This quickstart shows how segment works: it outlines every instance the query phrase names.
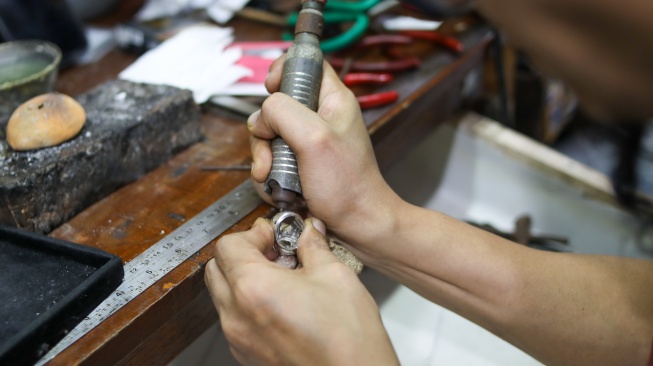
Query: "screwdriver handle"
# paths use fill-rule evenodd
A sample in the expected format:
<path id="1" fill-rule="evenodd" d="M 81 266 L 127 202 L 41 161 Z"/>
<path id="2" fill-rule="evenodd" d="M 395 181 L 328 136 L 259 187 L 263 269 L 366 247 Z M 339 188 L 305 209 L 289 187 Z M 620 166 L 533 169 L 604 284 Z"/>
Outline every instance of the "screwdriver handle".
<path id="1" fill-rule="evenodd" d="M 317 111 L 320 90 L 323 72 L 323 56 L 319 43 L 324 22 L 323 11 L 325 1 L 309 0 L 303 2 L 302 9 L 299 14 L 295 30 L 295 38 L 287 53 L 283 68 L 280 87 L 280 92 L 290 96 L 312 110 Z M 301 186 L 296 158 L 293 152 L 283 139 L 277 137 L 272 141 L 271 146 L 273 158 L 271 171 L 265 185 L 265 190 L 281 210 L 290 208 L 303 193 Z"/>

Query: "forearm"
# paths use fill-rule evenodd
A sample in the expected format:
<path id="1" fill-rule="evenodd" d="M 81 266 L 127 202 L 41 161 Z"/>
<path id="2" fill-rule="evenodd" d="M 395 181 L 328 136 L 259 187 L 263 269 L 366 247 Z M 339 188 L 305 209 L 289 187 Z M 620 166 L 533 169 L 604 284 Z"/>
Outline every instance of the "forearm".
<path id="1" fill-rule="evenodd" d="M 438 212 L 410 205 L 404 202 L 391 205 L 387 214 L 380 214 L 387 219 L 383 225 L 373 225 L 374 229 L 360 235 L 361 242 L 352 241 L 353 250 L 366 264 L 387 274 L 407 285 L 426 298 L 450 309 L 489 329 L 493 326 L 484 320 L 497 317 L 493 309 L 502 307 L 509 290 L 517 287 L 520 280 L 516 272 L 517 265 L 527 253 L 527 248 L 509 242 Z"/>
<path id="2" fill-rule="evenodd" d="M 388 225 L 392 230 L 379 229 L 376 242 L 359 245 L 355 252 L 369 265 L 407 285 L 423 296 L 477 323 L 544 362 L 554 364 L 604 364 L 645 363 L 653 340 L 653 273 L 651 263 L 621 258 L 554 253 L 534 250 L 508 241 L 436 212 L 404 204 L 392 206 L 396 223 Z"/>

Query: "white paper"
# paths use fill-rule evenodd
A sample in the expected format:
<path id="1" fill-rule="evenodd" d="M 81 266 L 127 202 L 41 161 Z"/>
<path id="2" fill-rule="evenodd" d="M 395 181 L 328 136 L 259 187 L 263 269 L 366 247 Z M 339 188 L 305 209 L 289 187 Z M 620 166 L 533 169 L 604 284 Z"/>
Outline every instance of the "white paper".
<path id="1" fill-rule="evenodd" d="M 236 82 L 242 77 L 252 75 L 251 70 L 235 64 L 242 57 L 242 51 L 237 48 L 224 49 L 233 41 L 232 29 L 204 25 L 187 28 L 143 55 L 125 70 L 119 74 L 119 78 L 135 82 L 155 84 L 163 84 L 191 90 L 196 103 L 204 103 L 213 95 Z"/>
<path id="2" fill-rule="evenodd" d="M 269 96 L 268 92 L 263 83 L 239 82 L 226 87 L 214 95 L 221 95 L 244 96 Z"/>
<path id="3" fill-rule="evenodd" d="M 398 16 L 387 20 L 383 22 L 384 29 L 392 31 L 409 30 L 437 30 L 443 22 L 438 21 L 418 19 L 413 17 L 407 16 Z"/>
<path id="4" fill-rule="evenodd" d="M 250 0 L 148 0 L 135 16 L 138 21 L 145 21 L 175 16 L 184 12 L 201 9 L 206 9 L 208 14 L 212 19 L 220 24 L 224 23 L 231 19 L 235 13 L 243 8 Z"/>
<path id="5" fill-rule="evenodd" d="M 250 1 L 248 0 L 218 0 L 210 6 L 206 8 L 207 14 L 212 20 L 219 24 L 225 24 L 239 11 Z"/>

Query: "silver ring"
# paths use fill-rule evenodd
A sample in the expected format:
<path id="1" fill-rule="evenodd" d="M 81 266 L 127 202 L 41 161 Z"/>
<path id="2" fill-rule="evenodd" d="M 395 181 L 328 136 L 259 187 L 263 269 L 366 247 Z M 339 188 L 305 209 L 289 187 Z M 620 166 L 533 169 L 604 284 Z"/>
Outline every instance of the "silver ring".
<path id="1" fill-rule="evenodd" d="M 275 228 L 275 242 L 273 249 L 276 253 L 283 256 L 296 255 L 296 251 L 298 247 L 298 240 L 304 228 L 304 222 L 301 216 L 294 212 L 290 211 L 283 211 L 278 213 L 272 218 Z"/>

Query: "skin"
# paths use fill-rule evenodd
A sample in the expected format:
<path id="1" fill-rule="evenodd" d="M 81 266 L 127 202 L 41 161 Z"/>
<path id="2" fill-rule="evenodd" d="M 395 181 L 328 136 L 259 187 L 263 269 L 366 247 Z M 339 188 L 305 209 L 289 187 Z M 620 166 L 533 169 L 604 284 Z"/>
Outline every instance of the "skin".
<path id="1" fill-rule="evenodd" d="M 653 107 L 650 102 L 653 96 L 653 46 L 653 2 L 646 0 L 496 0 L 475 0 L 476 8 L 505 34 L 507 40 L 526 52 L 543 73 L 560 78 L 575 91 L 585 112 L 597 119 L 606 121 L 625 120 L 644 120 L 653 117 Z"/>
<path id="2" fill-rule="evenodd" d="M 222 239 L 216 249 L 215 259 L 206 265 L 206 281 L 219 314 L 223 330 L 235 358 L 244 365 L 319 365 L 372 364 L 385 365 L 398 364 L 389 339 L 381 323 L 378 307 L 356 275 L 330 252 L 326 243 L 324 224 L 318 220 L 308 219 L 299 242 L 298 258 L 304 266 L 296 270 L 289 270 L 269 260 L 273 256 L 270 245 L 274 239 L 273 226 L 268 220 L 260 218 L 249 231 L 231 235 Z M 276 296 L 270 296 L 272 290 Z"/>
<path id="3" fill-rule="evenodd" d="M 653 331 L 653 262 L 616 257 L 543 252 L 518 245 L 439 213 L 408 204 L 390 189 L 380 174 L 362 117 L 352 93 L 343 85 L 327 63 L 317 114 L 278 91 L 283 58 L 274 63 L 265 86 L 273 93 L 248 121 L 254 164 L 251 175 L 256 182 L 263 183 L 271 167 L 270 140 L 280 134 L 297 155 L 307 208 L 314 217 L 300 240 L 299 258 L 304 268 L 292 272 L 270 261 L 273 236 L 271 224 L 261 220 L 249 231 L 223 237 L 216 245 L 215 258 L 207 264 L 206 282 L 220 316 L 223 329 L 237 359 L 245 364 L 398 364 L 375 305 L 358 280 L 325 249 L 323 225 L 347 243 L 347 247 L 367 265 L 381 271 L 429 299 L 473 321 L 546 364 L 645 365 L 650 355 Z M 531 44 L 537 58 L 552 73 L 569 79 L 590 112 L 600 117 L 632 119 L 653 116 L 651 70 L 643 70 L 632 51 L 647 59 L 652 50 L 608 43 L 601 40 L 585 45 L 591 34 L 603 36 L 605 27 L 627 25 L 630 31 L 648 29 L 652 26 L 639 21 L 643 16 L 632 9 L 620 10 L 606 0 L 578 0 L 569 5 L 563 0 L 479 0 L 476 5 L 508 33 L 515 44 Z M 587 16 L 612 23 L 597 25 L 579 13 L 572 17 L 562 14 L 588 1 Z M 633 4 L 652 14 L 649 2 L 627 0 Z M 520 14 L 530 17 L 528 26 L 515 19 Z M 520 27 L 539 29 L 517 34 Z M 586 78 L 595 85 L 595 90 L 584 85 Z M 603 75 L 607 66 L 614 74 Z M 560 39 L 560 49 L 552 40 Z M 652 30 L 641 38 L 653 36 Z"/>

